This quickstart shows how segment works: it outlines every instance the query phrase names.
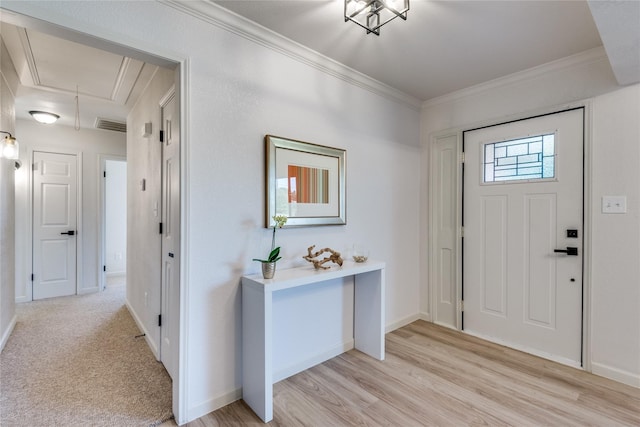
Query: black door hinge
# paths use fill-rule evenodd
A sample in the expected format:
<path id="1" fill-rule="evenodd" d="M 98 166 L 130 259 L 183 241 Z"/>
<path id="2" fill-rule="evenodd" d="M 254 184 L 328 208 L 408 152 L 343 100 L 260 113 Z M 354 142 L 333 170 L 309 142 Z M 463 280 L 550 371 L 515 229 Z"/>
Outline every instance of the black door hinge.
<path id="1" fill-rule="evenodd" d="M 33 274 L 31 274 L 31 281 L 34 281 L 35 277 L 35 275 Z"/>
<path id="2" fill-rule="evenodd" d="M 164 142 L 164 130 L 160 130 L 159 133 L 160 142 Z"/>
<path id="3" fill-rule="evenodd" d="M 106 272 L 106 265 L 104 265 L 103 268 L 103 272 Z"/>
<path id="4" fill-rule="evenodd" d="M 159 223 L 159 234 L 162 234 L 163 232 L 163 223 Z"/>
<path id="5" fill-rule="evenodd" d="M 158 316 L 158 327 L 161 327 L 162 325 L 162 316 L 160 313 Z"/>
<path id="6" fill-rule="evenodd" d="M 107 178 L 106 177 L 106 171 L 103 172 L 103 177 Z"/>

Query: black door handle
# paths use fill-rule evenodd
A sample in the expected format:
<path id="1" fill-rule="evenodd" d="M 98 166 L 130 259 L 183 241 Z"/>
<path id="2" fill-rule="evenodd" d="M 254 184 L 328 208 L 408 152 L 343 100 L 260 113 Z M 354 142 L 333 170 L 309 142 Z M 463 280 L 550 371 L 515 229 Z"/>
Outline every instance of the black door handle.
<path id="1" fill-rule="evenodd" d="M 578 254 L 578 248 L 576 247 L 568 247 L 565 249 L 554 249 L 554 252 L 557 253 L 565 253 L 570 256 L 577 256 Z"/>
<path id="2" fill-rule="evenodd" d="M 70 230 L 67 232 L 62 232 L 59 234 L 64 235 L 68 235 L 72 236 L 75 235 L 75 231 L 74 230 Z"/>

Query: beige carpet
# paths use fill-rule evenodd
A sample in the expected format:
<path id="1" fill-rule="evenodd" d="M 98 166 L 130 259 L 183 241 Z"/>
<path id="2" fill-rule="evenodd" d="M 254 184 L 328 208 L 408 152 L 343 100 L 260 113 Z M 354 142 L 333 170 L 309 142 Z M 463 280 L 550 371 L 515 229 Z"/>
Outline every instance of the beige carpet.
<path id="1" fill-rule="evenodd" d="M 0 357 L 0 425 L 4 427 L 23 426 L 145 426 L 157 425 L 171 418 L 171 381 L 162 364 L 155 360 L 144 338 L 135 338 L 140 332 L 124 304 L 124 286 L 118 286 L 97 294 L 57 298 L 17 305 L 18 322 Z"/>

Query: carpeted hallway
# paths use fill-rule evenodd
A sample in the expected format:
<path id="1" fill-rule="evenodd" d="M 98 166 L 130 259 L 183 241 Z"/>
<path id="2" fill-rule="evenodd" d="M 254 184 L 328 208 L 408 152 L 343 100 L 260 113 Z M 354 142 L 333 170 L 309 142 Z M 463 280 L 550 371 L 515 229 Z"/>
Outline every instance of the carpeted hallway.
<path id="1" fill-rule="evenodd" d="M 18 322 L 0 357 L 0 423 L 3 427 L 24 426 L 143 426 L 158 425 L 172 417 L 171 402 L 171 381 L 162 364 L 156 361 L 144 338 L 135 338 L 140 332 L 125 305 L 125 286 L 113 286 L 98 294 L 56 298 L 17 305 Z"/>

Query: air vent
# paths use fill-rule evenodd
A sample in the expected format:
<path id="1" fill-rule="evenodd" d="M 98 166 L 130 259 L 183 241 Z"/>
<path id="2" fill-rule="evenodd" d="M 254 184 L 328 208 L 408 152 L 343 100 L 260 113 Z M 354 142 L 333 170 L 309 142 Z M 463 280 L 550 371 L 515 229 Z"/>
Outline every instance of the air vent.
<path id="1" fill-rule="evenodd" d="M 126 123 L 102 118 L 98 117 L 95 123 L 95 128 L 105 130 L 120 132 L 126 133 Z"/>

